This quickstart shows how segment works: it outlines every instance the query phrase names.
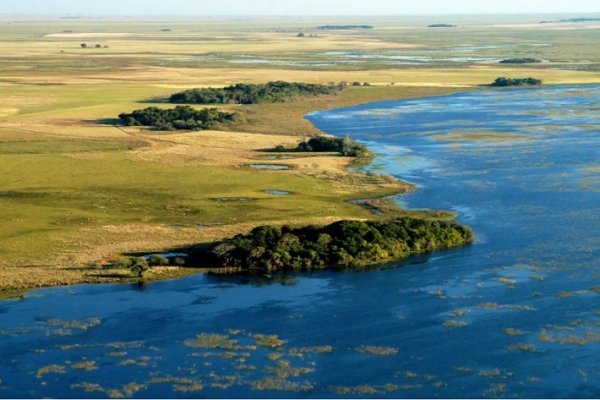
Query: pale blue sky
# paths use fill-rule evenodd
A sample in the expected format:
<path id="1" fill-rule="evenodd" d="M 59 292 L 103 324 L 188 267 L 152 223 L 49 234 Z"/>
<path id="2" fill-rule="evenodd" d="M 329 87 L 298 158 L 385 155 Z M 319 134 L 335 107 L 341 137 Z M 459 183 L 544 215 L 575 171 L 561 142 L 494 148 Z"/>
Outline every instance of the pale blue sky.
<path id="1" fill-rule="evenodd" d="M 59 15 L 320 15 L 392 15 L 415 14 L 484 14 L 507 13 L 600 13 L 600 0 L 0 0 L 0 14 Z"/>

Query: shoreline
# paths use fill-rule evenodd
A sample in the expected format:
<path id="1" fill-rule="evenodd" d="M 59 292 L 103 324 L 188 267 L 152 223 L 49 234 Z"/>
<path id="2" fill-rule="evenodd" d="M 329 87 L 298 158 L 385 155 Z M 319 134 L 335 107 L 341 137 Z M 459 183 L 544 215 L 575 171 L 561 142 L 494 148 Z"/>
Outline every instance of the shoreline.
<path id="1" fill-rule="evenodd" d="M 58 265 L 36 265 L 19 267 L 23 281 L 18 280 L 0 289 L 0 299 L 18 297 L 32 289 L 73 285 L 79 284 L 116 283 L 134 283 L 139 280 L 127 269 L 107 269 L 93 262 L 87 265 L 68 267 Z M 454 218 L 453 212 L 434 210 L 405 210 L 391 202 L 388 197 L 406 193 L 416 190 L 416 186 L 394 178 L 394 183 L 386 189 L 370 183 L 374 196 L 361 196 L 347 200 L 356 206 L 368 210 L 371 216 L 379 217 L 388 216 L 416 216 L 422 218 L 435 218 L 450 219 Z M 281 221 L 271 221 L 247 222 L 219 227 L 212 227 L 207 234 L 213 240 L 217 240 L 237 234 L 247 232 L 254 227 L 267 224 L 281 225 Z M 150 271 L 146 281 L 164 280 L 187 276 L 194 274 L 210 272 L 205 269 L 195 268 L 170 267 L 167 269 L 159 267 Z M 152 248 L 156 251 L 143 251 L 139 245 L 135 248 L 122 249 L 119 254 L 136 253 L 154 254 L 176 246 L 172 245 Z M 312 111 L 317 112 L 338 108 L 351 107 L 379 102 L 394 101 L 389 99 L 385 98 L 380 100 L 355 103 L 341 107 L 336 105 Z M 426 96 L 408 96 L 405 98 L 428 98 L 454 94 L 459 92 L 454 90 L 442 93 Z M 304 220 L 292 220 L 291 224 L 295 226 L 313 224 L 316 221 Z M 358 173 L 348 170 L 353 167 L 352 160 L 346 160 L 345 166 L 350 177 Z M 41 276 L 51 274 L 51 279 L 30 279 L 35 275 Z M 183 242 L 179 243 L 180 247 L 199 242 L 191 238 L 187 243 Z M 333 217 L 325 222 L 332 222 L 346 218 Z M 559 86 L 577 86 L 594 85 L 589 83 L 584 85 L 563 84 Z M 462 88 L 468 92 L 471 88 Z M 304 175 L 308 178 L 313 179 L 310 175 Z M 0 267 L 0 272 L 6 267 Z M 143 230 L 144 226 L 137 228 Z"/>

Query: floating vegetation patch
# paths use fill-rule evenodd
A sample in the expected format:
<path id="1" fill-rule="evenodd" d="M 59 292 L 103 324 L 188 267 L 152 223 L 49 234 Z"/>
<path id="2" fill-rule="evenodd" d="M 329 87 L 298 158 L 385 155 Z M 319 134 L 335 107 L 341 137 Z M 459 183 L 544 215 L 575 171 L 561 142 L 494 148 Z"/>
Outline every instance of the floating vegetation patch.
<path id="1" fill-rule="evenodd" d="M 454 327 L 458 328 L 465 327 L 469 325 L 467 322 L 455 320 L 447 320 L 443 322 L 443 326 L 446 327 Z"/>
<path id="2" fill-rule="evenodd" d="M 538 335 L 538 340 L 541 342 L 565 345 L 571 345 L 584 346 L 596 343 L 600 343 L 600 331 L 592 329 L 587 329 L 580 334 L 573 334 L 562 332 L 554 334 L 550 333 L 547 329 L 542 329 Z"/>
<path id="3" fill-rule="evenodd" d="M 313 353 L 320 354 L 329 353 L 333 352 L 333 347 L 329 345 L 325 345 L 323 346 L 310 346 L 306 347 L 290 348 L 288 351 L 290 355 L 297 356 L 302 356 L 307 353 Z"/>
<path id="4" fill-rule="evenodd" d="M 191 384 L 185 384 L 187 385 L 177 384 L 173 385 L 173 391 L 181 393 L 186 393 L 199 392 L 203 390 L 204 386 L 199 382 L 194 382 Z"/>
<path id="5" fill-rule="evenodd" d="M 250 384 L 253 390 L 262 391 L 273 391 L 296 392 L 304 392 L 312 390 L 314 387 L 314 385 L 307 381 L 301 382 L 295 382 L 284 379 L 277 378 L 273 377 L 267 377 L 260 380 L 254 381 Z"/>
<path id="6" fill-rule="evenodd" d="M 502 374 L 502 373 L 499 369 L 495 368 L 496 369 L 481 370 L 477 373 L 480 377 L 489 378 L 499 378 Z"/>
<path id="7" fill-rule="evenodd" d="M 70 387 L 73 390 L 81 390 L 86 392 L 87 393 L 101 393 L 106 391 L 101 385 L 94 383 L 88 383 L 85 382 L 81 383 L 71 384 Z"/>
<path id="8" fill-rule="evenodd" d="M 49 365 L 39 368 L 37 371 L 36 377 L 39 379 L 43 378 L 45 375 L 50 374 L 64 374 L 66 373 L 66 369 L 64 366 L 60 365 L 52 364 L 53 365 Z"/>
<path id="9" fill-rule="evenodd" d="M 279 379 L 284 379 L 290 377 L 297 377 L 314 372 L 314 368 L 300 367 L 293 367 L 289 361 L 285 360 L 277 360 L 275 367 L 267 367 L 266 370 L 269 373 L 275 375 Z"/>
<path id="10" fill-rule="evenodd" d="M 504 328 L 503 330 L 506 335 L 513 336 L 522 336 L 526 334 L 522 331 L 522 330 L 514 328 L 510 328 L 510 327 L 508 328 Z"/>
<path id="11" fill-rule="evenodd" d="M 147 356 L 141 356 L 135 359 L 131 358 L 120 361 L 117 365 L 122 366 L 130 366 L 147 367 L 152 359 L 151 357 Z"/>
<path id="12" fill-rule="evenodd" d="M 360 353 L 378 356 L 393 356 L 399 353 L 399 349 L 392 347 L 376 346 L 368 345 L 363 345 L 356 348 L 356 351 Z"/>
<path id="13" fill-rule="evenodd" d="M 275 348 L 283 346 L 287 342 L 281 339 L 276 335 L 253 334 L 251 337 L 256 340 L 257 345 L 263 347 L 271 348 Z"/>
<path id="14" fill-rule="evenodd" d="M 390 393 L 400 390 L 400 389 L 407 390 L 419 389 L 421 386 L 415 385 L 401 387 L 394 384 L 389 383 L 384 385 L 371 385 L 349 386 L 336 386 L 331 388 L 331 391 L 336 394 L 341 396 L 358 395 L 362 396 L 369 395 L 374 395 Z"/>
<path id="15" fill-rule="evenodd" d="M 530 344 L 519 343 L 519 344 L 510 345 L 506 348 L 510 351 L 533 352 L 537 351 L 537 349 L 534 345 Z"/>
<path id="16" fill-rule="evenodd" d="M 95 361 L 89 360 L 82 360 L 82 361 L 75 363 L 71 365 L 71 368 L 76 369 L 88 371 L 98 370 L 98 367 Z"/>
<path id="17" fill-rule="evenodd" d="M 201 334 L 197 335 L 195 339 L 189 339 L 184 341 L 184 344 L 189 347 L 204 348 L 216 349 L 231 350 L 236 350 L 239 346 L 237 340 L 232 339 L 225 335 L 215 334 Z"/>

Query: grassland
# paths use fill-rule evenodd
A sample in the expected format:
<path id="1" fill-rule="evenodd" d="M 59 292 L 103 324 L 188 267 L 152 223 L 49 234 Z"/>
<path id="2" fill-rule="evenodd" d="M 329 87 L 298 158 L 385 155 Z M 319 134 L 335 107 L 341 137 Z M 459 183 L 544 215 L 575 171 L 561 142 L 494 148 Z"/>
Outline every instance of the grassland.
<path id="1" fill-rule="evenodd" d="M 549 84 L 600 82 L 600 72 L 596 72 L 596 55 L 584 55 L 580 47 L 597 39 L 598 29 L 556 30 L 553 26 L 504 28 L 495 27 L 503 21 L 489 21 L 484 25 L 463 21 L 464 27 L 440 37 L 416 22 L 381 18 L 370 31 L 318 32 L 319 38 L 295 38 L 295 34 L 333 21 L 318 20 L 208 21 L 51 20 L 18 20 L 0 19 L 0 206 L 3 212 L 0 228 L 0 286 L 2 290 L 73 283 L 114 281 L 128 276 L 128 272 L 95 267 L 127 252 L 150 251 L 217 239 L 263 224 L 329 222 L 341 219 L 373 217 L 367 208 L 352 204 L 349 200 L 375 198 L 411 189 L 409 185 L 383 177 L 348 172 L 349 159 L 332 155 L 294 155 L 292 159 L 278 160 L 265 150 L 280 144 L 291 147 L 317 130 L 302 117 L 310 111 L 386 99 L 438 95 L 488 84 L 498 76 L 516 77 L 533 76 Z M 117 114 L 152 105 L 171 107 L 161 101 L 179 89 L 226 85 L 239 82 L 264 82 L 275 79 L 321 83 L 352 81 L 371 82 L 371 87 L 349 88 L 340 94 L 277 104 L 228 107 L 244 117 L 227 132 L 163 133 L 116 125 Z M 456 53 L 456 48 L 467 44 L 486 57 L 501 58 L 531 56 L 549 60 L 554 52 L 562 59 L 533 66 L 504 66 L 488 63 L 429 62 L 422 65 L 390 64 L 385 56 L 412 55 Z M 289 164 L 289 171 L 257 171 L 248 167 L 251 163 Z M 543 44 L 534 52 L 508 50 L 503 44 Z M 347 53 L 375 55 L 369 62 L 347 60 Z M 264 191 L 271 189 L 290 191 L 290 196 L 272 196 Z M 182 271 L 155 270 L 157 276 L 174 276 Z M 108 48 L 80 48 L 83 42 Z M 501 43 L 501 50 L 487 48 Z M 242 198 L 246 201 L 221 201 Z M 568 70 L 562 58 L 568 58 Z"/>

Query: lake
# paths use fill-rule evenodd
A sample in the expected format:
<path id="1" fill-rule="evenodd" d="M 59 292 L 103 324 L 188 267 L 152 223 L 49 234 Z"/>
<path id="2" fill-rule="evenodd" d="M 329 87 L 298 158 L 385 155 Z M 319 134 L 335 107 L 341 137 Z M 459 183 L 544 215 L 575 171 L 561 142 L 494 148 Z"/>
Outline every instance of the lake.
<path id="1" fill-rule="evenodd" d="M 34 291 L 24 300 L 0 301 L 0 397 L 410 397 L 600 397 L 600 86 L 563 86 L 528 89 L 482 90 L 445 96 L 377 103 L 310 114 L 307 118 L 322 130 L 338 135 L 349 135 L 371 147 L 378 155 L 368 169 L 389 173 L 418 185 L 418 191 L 397 198 L 404 207 L 452 210 L 476 232 L 477 241 L 472 247 L 436 253 L 359 272 L 319 272 L 277 278 L 273 281 L 197 276 L 145 285 L 83 285 Z"/>

